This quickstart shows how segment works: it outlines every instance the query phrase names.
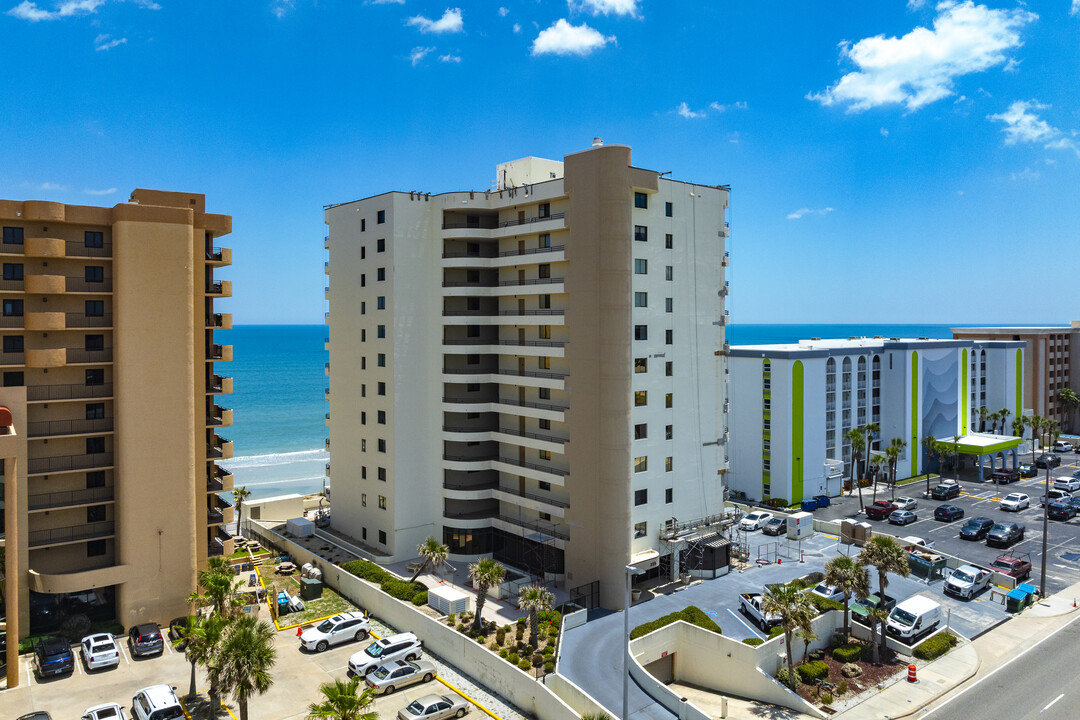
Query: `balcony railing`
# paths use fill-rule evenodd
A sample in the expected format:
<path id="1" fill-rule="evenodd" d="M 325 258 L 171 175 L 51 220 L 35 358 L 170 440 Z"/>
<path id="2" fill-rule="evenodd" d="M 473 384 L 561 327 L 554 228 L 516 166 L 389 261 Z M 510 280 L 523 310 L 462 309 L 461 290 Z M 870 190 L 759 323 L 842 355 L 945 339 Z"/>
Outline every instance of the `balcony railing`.
<path id="1" fill-rule="evenodd" d="M 488 311 L 479 310 L 449 311 L 442 312 L 444 317 L 498 316 L 564 316 L 565 310 L 539 309 L 536 310 Z"/>
<path id="2" fill-rule="evenodd" d="M 562 508 L 568 508 L 570 503 L 547 496 L 543 496 L 520 491 L 519 489 L 500 486 L 497 489 L 501 492 L 523 498 L 529 499 Z"/>
<path id="3" fill-rule="evenodd" d="M 113 396 L 113 383 L 108 383 L 95 385 L 75 384 L 32 386 L 27 387 L 27 401 L 52 401 L 97 398 L 107 398 Z"/>
<path id="4" fill-rule="evenodd" d="M 112 327 L 112 314 L 96 315 L 87 315 L 83 313 L 65 313 L 66 328 L 87 328 L 108 327 Z"/>
<path id="5" fill-rule="evenodd" d="M 555 537 L 564 540 L 569 540 L 569 534 L 564 531 L 548 525 L 542 525 L 539 523 L 519 518 L 514 518 L 507 516 L 499 515 L 498 519 L 502 521 L 519 527 Z"/>
<path id="6" fill-rule="evenodd" d="M 490 480 L 478 483 L 474 482 L 470 483 L 461 481 L 449 480 L 444 479 L 443 484 L 443 488 L 448 490 L 463 491 L 478 491 L 495 489 L 499 487 L 497 476 Z"/>
<path id="7" fill-rule="evenodd" d="M 25 365 L 25 352 L 4 352 L 0 354 L 0 365 L 8 366 L 15 365 Z"/>
<path id="8" fill-rule="evenodd" d="M 11 280 L 4 279 L 0 281 L 0 290 L 13 291 L 23 291 L 25 287 L 25 282 L 23 279 Z"/>
<path id="9" fill-rule="evenodd" d="M 514 459 L 503 457 L 498 457 L 497 460 L 502 463 L 524 468 L 540 471 L 564 477 L 568 475 L 568 471 L 565 470 Z"/>
<path id="10" fill-rule="evenodd" d="M 510 219 L 499 222 L 499 227 L 511 227 L 524 224 L 528 224 L 550 220 L 557 220 L 564 219 L 566 213 L 560 212 L 541 216 L 526 217 L 522 219 Z"/>
<path id="11" fill-rule="evenodd" d="M 208 547 L 208 556 L 213 557 L 224 555 L 224 543 L 220 538 L 214 537 Z"/>
<path id="12" fill-rule="evenodd" d="M 87 350 L 75 348 L 68 348 L 66 352 L 68 364 L 84 364 L 112 362 L 113 358 L 113 348 L 105 348 L 101 350 Z"/>
<path id="13" fill-rule="evenodd" d="M 27 423 L 28 437 L 38 437 L 113 432 L 113 417 L 104 418 L 60 420 Z"/>
<path id="14" fill-rule="evenodd" d="M 23 315 L 0 315 L 0 328 L 17 328 L 19 329 L 24 328 L 25 320 Z"/>
<path id="15" fill-rule="evenodd" d="M 569 406 L 544 403 L 522 401 L 511 399 L 497 399 L 489 402 L 494 402 L 499 404 L 538 409 L 562 412 L 567 410 Z M 460 402 L 470 402 L 466 400 Z"/>
<path id="16" fill-rule="evenodd" d="M 223 491 L 224 487 L 223 481 L 219 478 L 211 478 L 207 480 L 207 492 L 219 492 Z"/>
<path id="17" fill-rule="evenodd" d="M 524 432 L 517 429 L 505 428 L 500 428 L 495 431 L 504 434 L 533 439 L 560 444 L 568 442 L 567 438 L 563 438 L 557 436 L 538 433 Z"/>
<path id="18" fill-rule="evenodd" d="M 491 216 L 479 216 L 477 219 L 471 222 L 467 219 L 444 219 L 442 225 L 442 229 L 483 229 L 487 230 L 494 229 L 498 227 L 497 217 Z"/>
<path id="19" fill-rule="evenodd" d="M 537 285 L 542 284 L 562 284 L 565 278 L 559 277 L 550 277 L 548 278 L 537 278 L 521 280 L 515 279 L 513 280 L 501 281 L 497 284 L 501 287 Z"/>
<path id="20" fill-rule="evenodd" d="M 48 509 L 108 502 L 114 500 L 114 492 L 112 487 L 100 487 L 73 491 L 36 494 L 28 496 L 28 509 L 33 510 Z"/>
<path id="21" fill-rule="evenodd" d="M 66 243 L 66 255 L 69 257 L 111 257 L 112 253 L 112 245 L 109 243 L 105 243 L 100 247 L 87 247 L 85 243 L 73 242 Z"/>
<path id="22" fill-rule="evenodd" d="M 28 463 L 28 474 L 43 474 L 75 470 L 103 468 L 113 465 L 113 453 L 99 453 L 97 454 L 89 454 L 35 458 L 29 458 Z"/>
<path id="23" fill-rule="evenodd" d="M 111 292 L 113 289 L 113 282 L 111 277 L 106 277 L 101 281 L 88 281 L 83 277 L 69 277 L 66 277 L 66 291 L 71 292 Z"/>
<path id="24" fill-rule="evenodd" d="M 207 510 L 207 520 L 208 524 L 221 524 L 224 520 L 224 516 L 220 511 L 216 510 Z"/>
<path id="25" fill-rule="evenodd" d="M 223 315 L 220 313 L 207 316 L 206 321 L 206 327 L 211 328 L 220 328 L 224 327 Z"/>
<path id="26" fill-rule="evenodd" d="M 450 346 L 467 345 L 467 346 L 478 345 L 522 346 L 537 347 L 547 347 L 560 348 L 566 345 L 568 341 L 540 340 L 504 340 L 477 338 L 463 338 L 465 339 L 444 340 L 442 344 Z"/>
<path id="27" fill-rule="evenodd" d="M 223 290 L 223 283 L 220 281 L 214 282 L 207 283 L 206 288 L 206 292 L 209 294 L 222 294 Z"/>
<path id="28" fill-rule="evenodd" d="M 212 360 L 219 360 L 223 358 L 223 346 L 215 344 L 208 347 L 207 350 L 207 359 Z"/>
<path id="29" fill-rule="evenodd" d="M 221 262 L 223 259 L 223 249 L 219 247 L 212 247 L 211 251 L 206 253 L 206 260 L 213 262 Z"/>
<path id="30" fill-rule="evenodd" d="M 115 523 L 110 521 L 42 530 L 31 531 L 28 535 L 28 546 L 33 547 L 38 547 L 98 538 L 107 537 L 115 534 Z"/>

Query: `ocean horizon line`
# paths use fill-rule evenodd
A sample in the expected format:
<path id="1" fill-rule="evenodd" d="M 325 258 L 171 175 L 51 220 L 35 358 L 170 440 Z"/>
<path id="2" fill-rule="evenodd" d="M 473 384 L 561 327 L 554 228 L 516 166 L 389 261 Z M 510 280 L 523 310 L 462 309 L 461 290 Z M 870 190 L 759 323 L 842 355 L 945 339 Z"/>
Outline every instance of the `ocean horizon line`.
<path id="1" fill-rule="evenodd" d="M 1070 321 L 1037 323 L 1028 321 L 1016 322 L 966 322 L 962 321 L 950 322 L 911 321 L 901 322 L 882 322 L 872 321 L 868 322 L 846 321 L 844 322 L 748 322 L 730 323 L 729 327 L 845 327 L 859 326 L 890 327 L 926 326 L 941 327 L 1067 327 Z M 249 323 L 235 323 L 231 329 L 250 328 L 286 328 L 293 327 L 302 328 L 325 327 L 325 322 L 295 323 L 268 323 L 251 322 Z"/>

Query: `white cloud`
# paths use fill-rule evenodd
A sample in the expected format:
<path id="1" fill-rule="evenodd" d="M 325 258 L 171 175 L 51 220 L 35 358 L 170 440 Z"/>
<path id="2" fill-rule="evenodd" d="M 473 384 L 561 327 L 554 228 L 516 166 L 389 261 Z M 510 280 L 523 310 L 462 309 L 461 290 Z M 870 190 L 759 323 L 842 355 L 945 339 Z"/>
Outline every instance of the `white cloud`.
<path id="1" fill-rule="evenodd" d="M 128 42 L 126 38 L 119 38 L 111 39 L 111 36 L 106 34 L 99 34 L 94 41 L 96 51 L 106 51 Z"/>
<path id="2" fill-rule="evenodd" d="M 1040 104 L 1035 100 L 1013 102 L 1004 112 L 987 116 L 989 120 L 1004 122 L 1005 145 L 1028 144 L 1026 143 L 1042 144 L 1045 149 L 1072 150 L 1080 157 L 1080 147 L 1075 140 L 1076 132 L 1066 134 L 1043 119 L 1034 111 L 1049 109 L 1049 105 Z"/>
<path id="3" fill-rule="evenodd" d="M 707 115 L 705 111 L 695 111 L 690 108 L 686 102 L 681 102 L 678 107 L 674 111 L 681 117 L 687 119 L 694 119 L 703 118 Z"/>
<path id="4" fill-rule="evenodd" d="M 840 43 L 841 57 L 850 60 L 858 69 L 845 75 L 823 92 L 806 94 L 806 98 L 828 106 L 836 104 L 846 105 L 849 112 L 856 112 L 883 105 L 904 104 L 910 112 L 953 94 L 954 79 L 964 75 L 980 72 L 1007 61 L 1006 52 L 1022 46 L 1020 31 L 1039 16 L 1021 8 L 1009 10 L 990 9 L 967 0 L 960 3 L 947 0 L 938 4 L 932 30 L 920 26 L 900 38 L 881 35 L 860 40 L 853 44 L 847 41 Z"/>
<path id="5" fill-rule="evenodd" d="M 84 189 L 84 194 L 96 196 L 101 196 L 115 194 L 118 190 L 114 187 L 115 188 L 101 189 Z"/>
<path id="6" fill-rule="evenodd" d="M 882 126 L 879 131 L 882 137 L 888 137 L 889 135 L 889 130 L 883 127 Z"/>
<path id="7" fill-rule="evenodd" d="M 605 36 L 586 24 L 572 25 L 565 19 L 560 19 L 548 28 L 540 32 L 533 42 L 531 52 L 534 56 L 546 54 L 565 56 L 571 55 L 586 56 L 608 44 L 616 42 L 615 36 Z"/>
<path id="8" fill-rule="evenodd" d="M 437 34 L 462 32 L 463 26 L 462 11 L 458 8 L 448 8 L 438 20 L 433 20 L 419 15 L 411 17 L 406 21 L 406 25 L 416 27 L 423 33 L 432 33 Z"/>
<path id="9" fill-rule="evenodd" d="M 802 208 L 787 215 L 787 219 L 800 219 L 806 215 L 814 215 L 814 214 L 823 216 L 834 211 L 834 208 L 829 207 L 818 209 Z"/>
<path id="10" fill-rule="evenodd" d="M 907 4 L 908 10 L 917 10 L 922 8 L 926 4 L 926 0 L 908 0 Z"/>
<path id="11" fill-rule="evenodd" d="M 461 63 L 462 58 L 459 56 L 448 53 L 448 54 L 438 56 L 439 61 L 445 63 Z"/>
<path id="12" fill-rule="evenodd" d="M 37 7 L 36 2 L 25 0 L 18 5 L 9 10 L 7 14 L 17 18 L 34 22 L 95 13 L 100 6 L 104 4 L 105 0 L 65 0 L 59 4 L 55 10 L 45 10 Z"/>
<path id="13" fill-rule="evenodd" d="M 515 34 L 520 33 L 521 29 L 521 25 L 517 23 L 515 23 L 512 29 Z"/>
<path id="14" fill-rule="evenodd" d="M 725 105 L 714 101 L 710 103 L 709 107 L 714 110 L 721 113 L 725 112 L 730 109 L 734 109 L 743 110 L 747 109 L 748 105 L 745 101 L 737 101 L 730 105 Z"/>
<path id="15" fill-rule="evenodd" d="M 600 15 L 610 15 L 638 17 L 638 0 L 567 0 L 570 11 L 582 10 L 595 16 Z"/>
<path id="16" fill-rule="evenodd" d="M 1036 181 L 1041 175 L 1039 171 L 1026 168 L 1019 172 L 1011 173 L 1010 177 L 1014 181 Z"/>
<path id="17" fill-rule="evenodd" d="M 160 10 L 162 6 L 153 0 L 128 0 L 145 9 L 154 10 Z"/>
<path id="18" fill-rule="evenodd" d="M 499 7 L 498 12 L 499 16 L 503 17 L 507 16 L 510 12 L 508 8 L 504 7 Z"/>
<path id="19" fill-rule="evenodd" d="M 1010 58 L 1007 62 L 1003 69 L 1004 72 L 1017 72 L 1022 61 L 1019 61 L 1014 58 Z"/>
<path id="20" fill-rule="evenodd" d="M 295 8 L 294 0 L 274 0 L 274 1 L 271 7 L 271 13 L 275 15 L 278 19 L 282 19 L 287 13 Z"/>
<path id="21" fill-rule="evenodd" d="M 39 184 L 24 182 L 23 185 L 34 190 L 43 191 L 67 191 L 68 187 L 57 183 L 49 182 L 37 183 Z"/>
<path id="22" fill-rule="evenodd" d="M 1070 15 L 1080 15 L 1080 0 L 1072 0 L 1070 11 Z"/>
<path id="23" fill-rule="evenodd" d="M 409 56 L 411 63 L 414 67 L 428 54 L 432 52 L 437 48 L 433 47 L 423 47 L 417 46 L 412 49 Z"/>
<path id="24" fill-rule="evenodd" d="M 377 5 L 396 4 L 401 5 L 405 4 L 405 0 L 366 0 L 365 5 Z"/>

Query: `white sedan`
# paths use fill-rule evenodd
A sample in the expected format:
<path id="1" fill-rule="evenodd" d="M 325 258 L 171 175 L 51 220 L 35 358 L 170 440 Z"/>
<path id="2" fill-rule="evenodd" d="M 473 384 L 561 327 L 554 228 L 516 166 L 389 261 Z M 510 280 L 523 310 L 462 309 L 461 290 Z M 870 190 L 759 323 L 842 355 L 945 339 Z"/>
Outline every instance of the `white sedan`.
<path id="1" fill-rule="evenodd" d="M 759 511 L 748 514 L 739 523 L 739 529 L 743 531 L 752 531 L 760 529 L 764 526 L 767 521 L 773 517 L 772 513 Z"/>
<path id="2" fill-rule="evenodd" d="M 1073 476 L 1068 477 L 1061 477 L 1055 478 L 1053 485 L 1054 489 L 1062 490 L 1070 492 L 1080 490 L 1080 478 Z"/>
<path id="3" fill-rule="evenodd" d="M 918 502 L 916 498 L 901 496 L 892 500 L 899 510 L 904 510 L 915 511 L 918 507 Z"/>
<path id="4" fill-rule="evenodd" d="M 1001 501 L 1000 506 L 1002 511 L 1020 511 L 1030 506 L 1030 499 L 1028 495 L 1020 493 L 1011 493 Z"/>
<path id="5" fill-rule="evenodd" d="M 119 665 L 120 655 L 119 649 L 113 637 L 109 634 L 101 633 L 84 637 L 81 642 L 81 652 L 87 669 L 95 670 Z M 107 715 L 103 717 L 111 717 Z"/>
<path id="6" fill-rule="evenodd" d="M 108 703 L 89 708 L 83 714 L 81 720 L 126 720 L 126 716 L 123 708 L 119 704 L 113 703 Z"/>

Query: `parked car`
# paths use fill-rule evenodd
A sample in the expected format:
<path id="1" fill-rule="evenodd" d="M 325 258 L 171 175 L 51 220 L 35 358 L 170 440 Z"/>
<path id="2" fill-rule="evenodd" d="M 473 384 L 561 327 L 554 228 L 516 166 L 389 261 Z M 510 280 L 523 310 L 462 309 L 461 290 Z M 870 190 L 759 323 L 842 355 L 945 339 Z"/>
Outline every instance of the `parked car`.
<path id="1" fill-rule="evenodd" d="M 868 519 L 875 520 L 880 520 L 888 518 L 891 514 L 899 509 L 897 505 L 890 501 L 884 500 L 878 500 L 865 507 L 865 513 Z"/>
<path id="2" fill-rule="evenodd" d="M 934 547 L 934 543 L 917 536 L 907 536 L 900 539 L 900 544 L 905 547 L 911 547 L 917 549 L 931 549 Z"/>
<path id="3" fill-rule="evenodd" d="M 1061 463 L 1061 456 L 1044 453 L 1036 459 L 1036 468 L 1051 468 L 1059 466 Z"/>
<path id="4" fill-rule="evenodd" d="M 989 546 L 1000 545 L 1007 546 L 1024 539 L 1025 526 L 1015 523 L 1008 522 L 1006 523 L 996 523 L 986 536 L 986 544 Z"/>
<path id="5" fill-rule="evenodd" d="M 1067 503 L 1059 502 L 1052 502 L 1047 509 L 1049 519 L 1067 521 L 1076 516 L 1077 508 Z"/>
<path id="6" fill-rule="evenodd" d="M 86 667 L 91 670 L 117 666 L 120 660 L 120 651 L 112 635 L 104 633 L 85 636 L 81 642 L 81 651 Z"/>
<path id="7" fill-rule="evenodd" d="M 888 523 L 903 526 L 917 521 L 918 518 L 916 513 L 909 511 L 897 510 L 890 514 L 888 518 Z"/>
<path id="8" fill-rule="evenodd" d="M 354 611 L 339 614 L 325 620 L 314 627 L 309 628 L 303 631 L 300 637 L 300 643 L 303 648 L 309 651 L 323 652 L 333 645 L 337 645 L 351 640 L 362 641 L 370 635 L 370 621 L 363 612 Z"/>
<path id="9" fill-rule="evenodd" d="M 422 659 L 414 661 L 395 661 L 381 665 L 365 678 L 366 685 L 378 694 L 392 694 L 397 690 L 421 682 L 428 682 L 436 676 L 436 669 L 434 663 Z"/>
<path id="10" fill-rule="evenodd" d="M 992 575 L 990 571 L 970 565 L 963 565 L 953 571 L 944 584 L 944 592 L 953 595 L 970 600 L 978 593 L 984 590 L 989 586 Z"/>
<path id="11" fill-rule="evenodd" d="M 950 522 L 962 518 L 965 513 L 962 508 L 952 505 L 945 504 L 936 508 L 934 512 L 934 518 L 941 521 Z"/>
<path id="12" fill-rule="evenodd" d="M 1018 469 L 1000 469 L 992 472 L 990 480 L 997 484 L 1007 484 L 1018 481 L 1020 478 L 1020 474 Z"/>
<path id="13" fill-rule="evenodd" d="M 1069 452 L 1073 451 L 1073 447 L 1070 443 L 1063 440 L 1059 440 L 1054 443 L 1052 450 L 1055 452 Z"/>
<path id="14" fill-rule="evenodd" d="M 940 604 L 933 600 L 924 596 L 915 595 L 900 603 L 892 609 L 886 622 L 886 633 L 908 640 L 914 640 L 935 630 L 941 621 L 942 615 Z"/>
<path id="15" fill-rule="evenodd" d="M 985 517 L 977 517 L 968 519 L 961 528 L 959 534 L 959 538 L 967 540 L 983 540 L 994 524 L 993 520 Z"/>
<path id="16" fill-rule="evenodd" d="M 1077 510 L 1078 514 L 1080 514 L 1080 495 L 1074 495 L 1064 502 Z"/>
<path id="17" fill-rule="evenodd" d="M 18 717 L 17 720 L 52 720 L 52 716 L 46 711 L 36 711 Z"/>
<path id="18" fill-rule="evenodd" d="M 461 718 L 470 711 L 470 704 L 461 697 L 454 695 L 432 695 L 424 696 L 414 701 L 398 712 L 398 720 L 441 720 L 452 717 Z"/>
<path id="19" fill-rule="evenodd" d="M 762 531 L 764 535 L 779 536 L 787 533 L 787 518 L 775 517 L 768 519 L 762 528 Z"/>
<path id="20" fill-rule="evenodd" d="M 990 565 L 990 569 L 996 572 L 1016 578 L 1018 581 L 1027 579 L 1030 575 L 1032 569 L 1032 565 L 1030 561 L 1021 557 L 1017 557 L 1008 555 L 999 555 Z"/>
<path id="21" fill-rule="evenodd" d="M 897 509 L 915 511 L 918 507 L 918 502 L 916 498 L 903 496 L 891 500 Z"/>
<path id="22" fill-rule="evenodd" d="M 141 689 L 132 698 L 132 720 L 174 720 L 186 718 L 184 710 L 170 685 L 160 684 Z"/>
<path id="23" fill-rule="evenodd" d="M 128 644 L 133 656 L 144 656 L 160 654 L 164 651 L 164 642 L 160 630 L 160 626 L 156 623 L 147 623 L 134 626 L 128 632 Z"/>
<path id="24" fill-rule="evenodd" d="M 126 720 L 126 715 L 122 706 L 116 703 L 107 703 L 92 707 L 86 710 L 82 716 L 81 720 Z"/>
<path id="25" fill-rule="evenodd" d="M 415 660 L 422 656 L 422 643 L 413 633 L 408 632 L 383 637 L 371 643 L 363 650 L 352 655 L 349 660 L 348 666 L 350 672 L 363 677 L 374 671 L 381 665 L 394 660 Z"/>
<path id="26" fill-rule="evenodd" d="M 74 671 L 74 656 L 68 643 L 60 638 L 51 637 L 42 639 L 34 647 L 35 663 L 35 673 L 38 678 L 50 677 L 68 674 Z"/>
<path id="27" fill-rule="evenodd" d="M 960 486 L 956 483 L 944 483 L 935 487 L 931 492 L 931 497 L 936 500 L 946 500 L 960 497 Z"/>
<path id="28" fill-rule="evenodd" d="M 1047 494 L 1040 498 L 1040 506 L 1045 505 L 1049 502 L 1066 502 L 1071 497 L 1071 493 L 1060 489 L 1050 489 Z"/>
<path id="29" fill-rule="evenodd" d="M 897 603 L 896 599 L 887 595 L 880 596 L 875 594 L 871 594 L 866 599 L 854 599 L 850 605 L 850 611 L 853 616 L 857 616 L 861 621 L 865 623 L 869 615 L 869 611 L 879 608 L 886 610 L 891 610 Z"/>
<path id="30" fill-rule="evenodd" d="M 769 519 L 773 517 L 772 513 L 760 511 L 756 511 L 749 514 L 742 519 L 739 523 L 739 529 L 746 532 L 752 531 L 760 529 Z"/>
<path id="31" fill-rule="evenodd" d="M 1025 478 L 1029 478 L 1037 476 L 1037 469 L 1035 465 L 1031 464 L 1023 464 L 1019 466 L 1019 470 L 1021 477 Z"/>
<path id="32" fill-rule="evenodd" d="M 1001 511 L 1013 511 L 1017 512 L 1030 506 L 1030 499 L 1028 495 L 1020 493 L 1011 493 L 1001 500 L 1000 507 Z"/>
<path id="33" fill-rule="evenodd" d="M 1067 477 L 1059 477 L 1054 479 L 1053 485 L 1054 489 L 1072 492 L 1080 489 L 1080 477 L 1072 476 Z"/>
<path id="34" fill-rule="evenodd" d="M 812 594 L 828 600 L 842 601 L 844 596 L 842 591 L 838 590 L 836 586 L 820 583 L 810 591 Z"/>
<path id="35" fill-rule="evenodd" d="M 762 607 L 763 593 L 743 593 L 739 595 L 740 607 L 740 611 L 749 618 L 760 628 L 766 632 L 771 628 L 778 625 L 782 622 L 781 616 L 774 614 L 769 614 L 765 613 Z"/>
<path id="36" fill-rule="evenodd" d="M 188 621 L 188 616 L 184 616 L 173 619 L 168 625 L 167 636 L 170 642 L 173 642 L 177 648 L 183 650 L 184 643 L 176 644 L 181 640 Z"/>

